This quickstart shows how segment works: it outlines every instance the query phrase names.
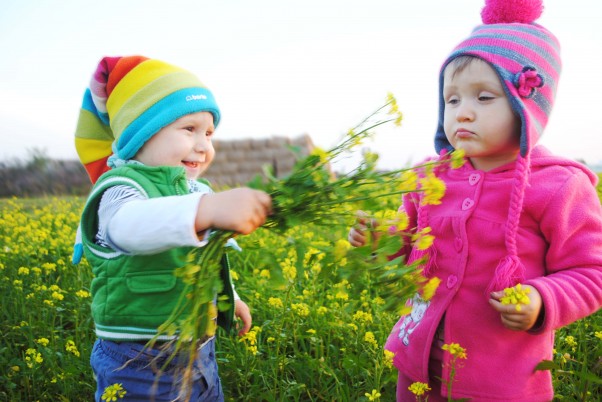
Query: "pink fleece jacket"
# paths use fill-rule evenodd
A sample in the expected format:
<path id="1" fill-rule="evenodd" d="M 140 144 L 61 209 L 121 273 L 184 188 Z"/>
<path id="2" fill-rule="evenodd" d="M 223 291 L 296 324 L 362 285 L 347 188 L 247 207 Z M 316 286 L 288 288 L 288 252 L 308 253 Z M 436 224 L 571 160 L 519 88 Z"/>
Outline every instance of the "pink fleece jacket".
<path id="1" fill-rule="evenodd" d="M 519 256 L 526 268 L 526 284 L 534 286 L 542 296 L 545 315 L 540 327 L 527 332 L 518 332 L 507 329 L 501 324 L 500 316 L 488 303 L 489 296 L 486 291 L 499 260 L 507 254 L 504 244 L 504 225 L 508 217 L 509 202 L 514 176 L 514 163 L 486 172 L 476 170 L 468 163 L 460 169 L 444 171 L 440 176 L 448 186 L 441 205 L 427 207 L 428 223 L 435 237 L 433 275 L 441 278 L 441 284 L 429 304 L 414 300 L 414 312 L 400 319 L 389 336 L 385 348 L 395 353 L 394 363 L 399 370 L 414 381 L 428 382 L 429 351 L 439 323 L 443 320 L 444 343 L 456 342 L 466 349 L 468 357 L 457 372 L 453 388 L 453 398 L 469 398 L 473 401 L 548 401 L 554 398 L 550 371 L 533 371 L 538 362 L 551 359 L 555 330 L 598 311 L 602 305 L 602 209 L 595 188 L 597 177 L 585 167 L 572 161 L 554 156 L 542 146 L 537 146 L 531 152 L 531 174 L 524 201 L 517 238 Z M 412 224 L 416 224 L 420 195 L 413 194 L 404 198 L 403 207 L 409 215 Z M 443 376 L 447 380 L 449 354 L 445 353 Z M 447 395 L 444 386 L 440 393 Z"/>

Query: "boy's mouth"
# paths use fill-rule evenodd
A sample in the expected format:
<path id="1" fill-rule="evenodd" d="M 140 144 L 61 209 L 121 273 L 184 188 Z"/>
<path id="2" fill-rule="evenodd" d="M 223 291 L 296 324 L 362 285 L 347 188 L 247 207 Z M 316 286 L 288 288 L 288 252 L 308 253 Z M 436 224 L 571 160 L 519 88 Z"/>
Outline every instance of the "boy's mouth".
<path id="1" fill-rule="evenodd" d="M 183 164 L 188 167 L 192 168 L 196 168 L 201 164 L 197 162 L 183 161 L 182 162 Z"/>

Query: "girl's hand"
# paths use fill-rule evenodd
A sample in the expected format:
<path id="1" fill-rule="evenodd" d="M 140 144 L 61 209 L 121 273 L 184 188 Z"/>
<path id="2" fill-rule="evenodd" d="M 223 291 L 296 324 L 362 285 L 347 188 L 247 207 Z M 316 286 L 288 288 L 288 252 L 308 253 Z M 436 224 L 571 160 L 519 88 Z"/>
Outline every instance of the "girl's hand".
<path id="1" fill-rule="evenodd" d="M 489 302 L 494 309 L 500 313 L 502 323 L 506 328 L 517 331 L 526 331 L 531 329 L 536 323 L 542 308 L 542 299 L 540 293 L 533 287 L 525 284 L 521 287 L 530 289 L 529 297 L 530 304 L 522 304 L 519 312 L 514 304 L 503 305 L 500 300 L 504 295 L 504 291 L 492 292 Z"/>
<path id="2" fill-rule="evenodd" d="M 356 223 L 350 230 L 348 236 L 348 240 L 351 245 L 355 247 L 361 247 L 365 245 L 367 241 L 368 237 L 368 223 L 367 214 L 363 211 L 357 211 L 357 218 Z M 373 228 L 375 226 L 375 222 L 370 222 Z"/>
<path id="3" fill-rule="evenodd" d="M 267 217 L 271 212 L 271 207 L 272 203 L 271 198 L 267 193 L 249 188 L 237 188 L 230 190 L 217 193 L 204 195 L 199 203 L 195 224 L 196 232 L 201 232 L 209 228 L 214 228 L 233 231 L 243 234 L 248 234 L 252 232 L 264 223 Z"/>
<path id="4" fill-rule="evenodd" d="M 239 329 L 238 335 L 241 336 L 245 335 L 250 329 L 252 324 L 252 319 L 249 307 L 245 302 L 239 299 L 235 301 L 235 315 L 238 319 L 242 321 L 242 328 L 238 323 L 237 326 Z"/>

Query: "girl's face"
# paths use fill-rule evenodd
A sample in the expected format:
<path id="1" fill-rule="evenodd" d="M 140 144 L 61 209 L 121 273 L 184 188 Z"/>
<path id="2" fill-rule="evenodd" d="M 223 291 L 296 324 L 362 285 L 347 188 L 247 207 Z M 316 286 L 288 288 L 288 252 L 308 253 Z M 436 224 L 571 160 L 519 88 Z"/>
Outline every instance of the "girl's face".
<path id="1" fill-rule="evenodd" d="M 499 167 L 516 159 L 519 149 L 520 120 L 514 115 L 501 83 L 494 69 L 487 63 L 479 59 L 474 59 L 462 69 L 456 70 L 451 64 L 446 67 L 444 74 L 443 96 L 445 104 L 444 119 L 444 130 L 449 143 L 456 149 L 463 149 L 475 168 L 486 171 Z"/>
<path id="2" fill-rule="evenodd" d="M 196 179 L 207 169 L 214 158 L 215 152 L 212 142 L 212 136 L 214 132 L 213 115 L 208 112 L 198 112 L 181 117 L 169 125 L 164 127 L 147 141 L 133 158 L 138 161 L 148 166 L 181 166 L 185 168 L 187 178 Z"/>

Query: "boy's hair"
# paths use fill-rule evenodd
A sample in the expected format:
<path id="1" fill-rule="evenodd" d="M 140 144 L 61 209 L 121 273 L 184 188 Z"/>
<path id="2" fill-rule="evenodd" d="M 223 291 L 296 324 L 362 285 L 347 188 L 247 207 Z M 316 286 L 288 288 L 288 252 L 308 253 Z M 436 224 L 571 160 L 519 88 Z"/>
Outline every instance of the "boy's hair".
<path id="1" fill-rule="evenodd" d="M 487 0 L 481 15 L 484 24 L 476 27 L 470 36 L 459 44 L 443 64 L 440 74 L 439 95 L 439 120 L 435 140 L 436 152 L 453 149 L 447 139 L 443 127 L 444 104 L 442 95 L 443 81 L 443 73 L 448 64 L 461 57 L 468 56 L 476 57 L 490 64 L 499 76 L 514 111 L 521 121 L 520 150 L 522 156 L 525 157 L 541 136 L 546 125 L 553 105 L 561 67 L 560 46 L 554 35 L 543 27 L 533 22 L 542 14 L 542 0 Z"/>
<path id="2" fill-rule="evenodd" d="M 218 126 L 220 119 L 220 111 L 210 90 L 204 86 L 196 76 L 185 70 L 161 61 L 139 56 L 105 57 L 100 61 L 85 93 L 75 135 L 75 143 L 78 154 L 93 183 L 106 171 L 113 167 L 115 160 L 130 160 L 148 140 L 161 129 L 187 114 L 205 111 L 213 114 L 214 126 Z"/>

